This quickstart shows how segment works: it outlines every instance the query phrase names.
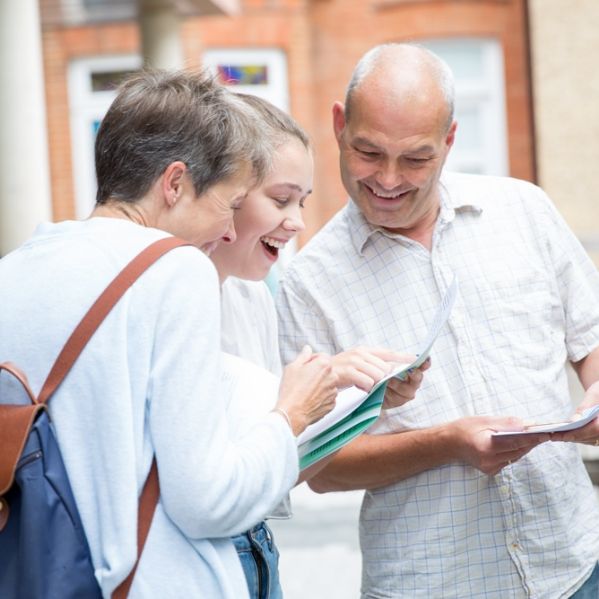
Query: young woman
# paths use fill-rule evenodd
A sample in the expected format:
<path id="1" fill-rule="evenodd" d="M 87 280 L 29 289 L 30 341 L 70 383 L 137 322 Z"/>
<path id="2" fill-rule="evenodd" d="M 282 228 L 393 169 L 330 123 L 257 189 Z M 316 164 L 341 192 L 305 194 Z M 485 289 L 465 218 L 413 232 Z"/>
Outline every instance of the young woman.
<path id="1" fill-rule="evenodd" d="M 250 191 L 235 216 L 236 243 L 218 246 L 211 256 L 219 274 L 222 293 L 222 349 L 260 365 L 278 375 L 282 371 L 278 349 L 276 313 L 270 291 L 263 281 L 285 247 L 304 227 L 302 209 L 312 190 L 313 174 L 313 159 L 307 135 L 290 116 L 260 98 L 241 94 L 242 99 L 254 109 L 275 150 L 271 168 L 261 184 Z M 278 574 L 278 553 L 270 530 L 263 521 L 233 539 L 247 578 L 250 595 L 253 599 L 279 599 L 282 595 Z M 367 390 L 387 372 L 393 362 L 409 361 L 409 356 L 380 348 L 358 348 L 332 357 L 339 387 L 355 385 Z M 422 372 L 414 372 L 409 380 L 389 390 L 388 407 L 399 405 L 412 398 L 422 378 Z M 291 516 L 288 499 L 267 517 L 286 518 Z M 229 406 L 230 418 L 235 418 L 235 406 Z M 314 474 L 324 461 L 309 473 Z"/>

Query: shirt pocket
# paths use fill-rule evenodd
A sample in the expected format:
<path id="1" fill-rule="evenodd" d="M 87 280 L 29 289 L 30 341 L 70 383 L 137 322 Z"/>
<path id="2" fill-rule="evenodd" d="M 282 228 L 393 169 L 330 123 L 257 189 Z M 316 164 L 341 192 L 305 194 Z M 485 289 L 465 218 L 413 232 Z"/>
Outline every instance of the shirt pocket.
<path id="1" fill-rule="evenodd" d="M 489 358 L 500 353 L 503 361 L 525 369 L 542 370 L 564 343 L 563 314 L 559 300 L 550 279 L 542 269 L 519 264 L 517 268 L 509 268 L 505 263 L 498 267 L 489 266 L 483 285 L 478 287 L 479 303 L 478 309 L 473 312 L 477 321 L 475 325 L 482 335 L 481 351 L 489 353 Z"/>

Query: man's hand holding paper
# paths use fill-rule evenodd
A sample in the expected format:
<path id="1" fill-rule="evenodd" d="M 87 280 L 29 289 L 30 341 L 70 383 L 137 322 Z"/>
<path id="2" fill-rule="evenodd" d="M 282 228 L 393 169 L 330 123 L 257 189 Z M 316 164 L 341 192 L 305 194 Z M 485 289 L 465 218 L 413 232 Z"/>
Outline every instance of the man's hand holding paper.
<path id="1" fill-rule="evenodd" d="M 389 409 L 401 406 L 415 397 L 416 393 L 422 382 L 424 376 L 424 372 L 430 367 L 431 361 L 429 356 L 420 366 L 406 372 L 404 378 L 393 377 L 388 380 L 384 403 L 381 409 Z"/>
<path id="2" fill-rule="evenodd" d="M 449 424 L 447 428 L 447 434 L 451 442 L 447 445 L 456 453 L 452 457 L 457 461 L 465 462 L 487 475 L 495 475 L 504 468 L 519 460 L 536 446 L 551 439 L 550 435 L 546 433 L 523 435 L 516 434 L 525 430 L 524 424 L 520 419 L 512 417 L 500 417 L 475 416 L 459 419 Z M 499 431 L 506 432 L 504 436 L 498 434 Z"/>
<path id="3" fill-rule="evenodd" d="M 552 438 L 553 441 L 559 441 L 583 443 L 595 446 L 599 446 L 599 418 L 597 418 L 599 411 L 599 381 L 587 387 L 583 400 L 576 410 L 571 421 L 578 424 L 582 424 L 582 426 L 566 431 L 553 433 Z"/>

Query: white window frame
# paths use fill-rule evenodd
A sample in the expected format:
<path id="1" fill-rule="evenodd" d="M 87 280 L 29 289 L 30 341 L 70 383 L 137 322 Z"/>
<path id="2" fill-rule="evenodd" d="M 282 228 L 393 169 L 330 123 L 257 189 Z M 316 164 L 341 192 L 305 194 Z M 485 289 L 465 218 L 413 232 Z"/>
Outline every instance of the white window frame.
<path id="1" fill-rule="evenodd" d="M 105 72 L 134 70 L 142 68 L 142 58 L 137 55 L 113 55 L 109 56 L 84 58 L 73 60 L 69 65 L 68 80 L 73 174 L 75 194 L 75 212 L 77 218 L 86 218 L 94 207 L 97 186 L 95 177 L 94 146 L 95 137 L 92 127 L 94 122 L 102 119 L 116 94 L 114 91 L 92 91 L 92 74 Z"/>
<path id="2" fill-rule="evenodd" d="M 449 154 L 446 165 L 449 170 L 468 172 L 472 171 L 493 175 L 509 175 L 507 119 L 506 115 L 504 65 L 501 41 L 493 38 L 465 38 L 439 38 L 420 40 L 420 44 L 427 47 L 446 60 L 454 72 L 451 62 L 451 54 L 444 56 L 444 51 L 453 47 L 468 45 L 480 52 L 484 77 L 477 79 L 461 79 L 456 75 L 455 85 L 456 95 L 456 114 L 458 125 L 455 144 Z M 481 147 L 471 152 L 460 146 L 459 112 L 463 107 L 476 106 L 481 115 L 480 132 Z"/>

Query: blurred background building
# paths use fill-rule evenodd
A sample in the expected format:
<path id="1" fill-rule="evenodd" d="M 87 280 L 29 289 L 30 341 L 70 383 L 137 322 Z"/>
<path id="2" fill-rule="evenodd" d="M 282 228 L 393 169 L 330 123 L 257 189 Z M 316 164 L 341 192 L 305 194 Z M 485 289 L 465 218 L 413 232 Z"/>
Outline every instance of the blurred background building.
<path id="1" fill-rule="evenodd" d="M 93 138 L 99 122 L 113 96 L 113 85 L 124 75 L 146 64 L 163 67 L 206 65 L 238 88 L 263 96 L 292 113 L 312 135 L 317 163 L 315 192 L 306 207 L 307 229 L 299 243 L 313 235 L 346 201 L 338 176 L 337 155 L 330 118 L 332 101 L 343 98 L 346 83 L 357 59 L 370 47 L 381 42 L 411 40 L 425 44 L 448 60 L 456 75 L 458 136 L 448 167 L 465 171 L 509 175 L 538 182 L 547 190 L 594 258 L 599 260 L 599 170 L 595 164 L 599 156 L 599 81 L 594 72 L 599 51 L 599 2 L 591 0 L 551 0 L 1 0 L 0 15 L 0 255 L 5 253 L 29 236 L 37 222 L 87 216 L 94 202 Z"/>

